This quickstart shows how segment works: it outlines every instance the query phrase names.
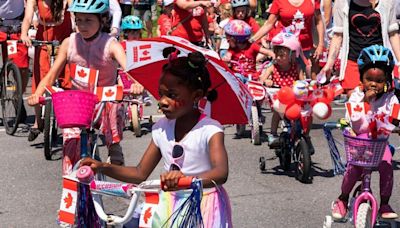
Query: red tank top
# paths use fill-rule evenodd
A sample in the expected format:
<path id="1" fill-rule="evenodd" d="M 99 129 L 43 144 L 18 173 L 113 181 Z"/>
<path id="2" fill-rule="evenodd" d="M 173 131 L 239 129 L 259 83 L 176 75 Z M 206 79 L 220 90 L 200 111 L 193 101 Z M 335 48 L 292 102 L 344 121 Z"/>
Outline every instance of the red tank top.
<path id="1" fill-rule="evenodd" d="M 299 73 L 298 68 L 296 62 L 294 62 L 289 69 L 290 70 L 285 71 L 281 70 L 279 66 L 275 64 L 274 65 L 274 69 L 272 75 L 272 79 L 275 86 L 284 87 L 282 86 L 287 86 L 291 87 L 295 81 L 299 79 Z"/>

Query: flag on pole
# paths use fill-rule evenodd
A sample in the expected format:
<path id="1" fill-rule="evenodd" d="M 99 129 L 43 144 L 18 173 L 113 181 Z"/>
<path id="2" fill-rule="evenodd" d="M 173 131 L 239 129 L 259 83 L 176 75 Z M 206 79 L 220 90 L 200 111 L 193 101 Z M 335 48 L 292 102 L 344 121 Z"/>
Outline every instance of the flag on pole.
<path id="1" fill-rule="evenodd" d="M 76 64 L 70 64 L 70 70 L 72 79 L 78 83 L 84 86 L 92 85 L 95 87 L 97 84 L 99 71 L 94 69 L 83 67 Z"/>
<path id="2" fill-rule="evenodd" d="M 75 222 L 75 218 L 77 202 L 77 195 L 78 197 L 77 190 L 78 186 L 77 182 L 64 178 L 63 181 L 63 188 L 61 202 L 60 204 L 59 217 L 60 222 L 62 222 L 73 225 Z"/>
<path id="3" fill-rule="evenodd" d="M 141 212 L 139 226 L 139 228 L 151 228 L 154 215 L 157 209 L 159 201 L 159 193 L 145 193 L 145 203 Z"/>
<path id="4" fill-rule="evenodd" d="M 121 101 L 123 98 L 123 88 L 122 86 L 114 85 L 116 86 L 98 87 L 96 89 L 96 94 L 98 97 L 100 101 Z"/>
<path id="5" fill-rule="evenodd" d="M 348 117 L 349 117 L 355 112 L 360 112 L 366 114 L 370 109 L 369 104 L 365 102 L 353 103 L 355 102 L 347 102 L 346 105 L 346 112 Z"/>

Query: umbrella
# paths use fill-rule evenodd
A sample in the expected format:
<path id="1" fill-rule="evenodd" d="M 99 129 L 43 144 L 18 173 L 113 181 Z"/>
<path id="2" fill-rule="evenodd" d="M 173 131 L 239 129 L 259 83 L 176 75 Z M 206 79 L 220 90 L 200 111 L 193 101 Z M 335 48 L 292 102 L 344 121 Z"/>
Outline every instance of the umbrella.
<path id="1" fill-rule="evenodd" d="M 127 72 L 140 83 L 157 99 L 159 99 L 158 90 L 158 84 L 163 65 L 168 63 L 168 59 L 164 58 L 162 54 L 163 49 L 173 46 L 180 51 L 179 57 L 186 56 L 190 53 L 196 51 L 200 52 L 208 59 L 207 68 L 210 74 L 211 82 L 211 89 L 215 89 L 218 94 L 217 100 L 211 103 L 207 102 L 200 102 L 199 106 L 212 118 L 217 120 L 222 124 L 244 124 L 249 122 L 250 112 L 252 102 L 252 98 L 246 86 L 234 76 L 232 72 L 220 58 L 218 54 L 214 51 L 195 46 L 188 41 L 182 38 L 174 36 L 164 36 L 156 38 L 139 40 L 135 41 L 129 41 L 126 43 L 127 57 Z"/>

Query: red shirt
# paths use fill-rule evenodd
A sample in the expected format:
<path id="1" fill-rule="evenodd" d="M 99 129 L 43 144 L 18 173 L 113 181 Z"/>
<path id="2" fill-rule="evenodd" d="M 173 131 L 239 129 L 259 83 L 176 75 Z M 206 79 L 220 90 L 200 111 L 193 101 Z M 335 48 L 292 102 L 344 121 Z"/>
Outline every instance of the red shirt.
<path id="1" fill-rule="evenodd" d="M 201 24 L 201 20 L 202 16 L 205 16 L 205 12 L 202 7 L 198 7 L 191 10 L 184 10 L 180 8 L 175 4 L 172 19 L 172 27 L 177 28 L 170 35 L 181 37 L 190 41 L 191 42 L 198 42 L 202 41 L 203 37 L 203 32 Z M 180 23 L 183 19 L 185 22 L 181 24 Z M 192 18 L 185 19 L 190 16 Z"/>
<path id="2" fill-rule="evenodd" d="M 228 52 L 232 54 L 231 60 L 239 62 L 243 67 L 243 73 L 247 76 L 251 75 L 253 80 L 257 80 L 259 76 L 256 69 L 256 59 L 257 55 L 259 52 L 260 48 L 259 44 L 255 43 L 250 44 L 246 49 L 240 50 L 236 48 L 234 49 L 228 48 Z M 234 72 L 241 73 L 241 67 L 234 64 L 233 63 L 232 69 Z"/>
<path id="3" fill-rule="evenodd" d="M 172 24 L 172 19 L 168 17 L 169 16 L 165 14 L 161 14 L 157 22 L 159 26 L 161 35 L 167 35 L 168 31 L 170 31 Z"/>
<path id="4" fill-rule="evenodd" d="M 306 0 L 298 7 L 291 5 L 288 0 L 274 0 L 270 9 L 270 13 L 278 16 L 281 26 L 286 27 L 291 25 L 295 25 L 299 29 L 301 29 L 299 39 L 301 43 L 303 50 L 307 51 L 312 49 L 313 45 L 312 28 L 312 24 L 314 16 L 314 11 L 320 9 L 320 0 L 315 0 L 314 4 L 312 0 Z"/>

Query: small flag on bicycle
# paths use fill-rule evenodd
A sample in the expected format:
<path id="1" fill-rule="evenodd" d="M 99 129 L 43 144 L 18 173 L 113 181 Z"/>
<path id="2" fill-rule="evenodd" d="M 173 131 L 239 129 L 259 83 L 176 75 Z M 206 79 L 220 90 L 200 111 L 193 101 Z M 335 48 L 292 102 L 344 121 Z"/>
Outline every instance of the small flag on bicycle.
<path id="1" fill-rule="evenodd" d="M 154 215 L 154 214 L 157 210 L 158 205 L 159 201 L 159 193 L 145 193 L 145 203 L 141 212 L 139 226 L 139 228 L 151 228 Z"/>
<path id="2" fill-rule="evenodd" d="M 71 76 L 76 83 L 83 85 L 81 86 L 86 86 L 91 85 L 96 86 L 97 84 L 99 72 L 98 70 L 84 67 L 80 66 L 76 64 L 70 64 L 70 68 Z"/>
<path id="3" fill-rule="evenodd" d="M 98 87 L 96 89 L 96 94 L 98 97 L 100 101 L 121 101 L 123 98 L 123 88 L 124 87 L 120 86 L 115 85 L 117 86 Z"/>
<path id="4" fill-rule="evenodd" d="M 353 102 L 347 102 L 346 105 L 346 113 L 349 118 L 354 112 L 360 112 L 365 114 L 370 110 L 369 105 L 368 103 L 364 102 L 355 103 Z"/>
<path id="5" fill-rule="evenodd" d="M 400 120 L 400 104 L 393 104 L 390 114 L 390 117 L 397 120 Z"/>
<path id="6" fill-rule="evenodd" d="M 78 187 L 77 182 L 64 178 L 63 181 L 63 188 L 61 202 L 60 204 L 59 217 L 60 222 L 63 222 L 69 224 L 73 224 L 75 223 L 75 219 L 77 200 L 77 189 Z"/>

